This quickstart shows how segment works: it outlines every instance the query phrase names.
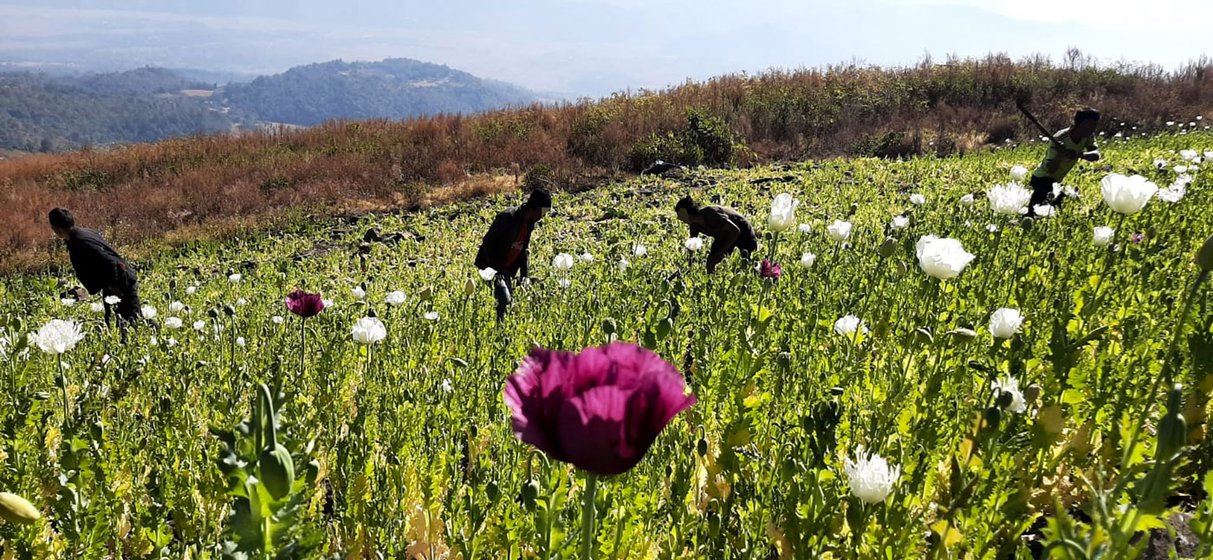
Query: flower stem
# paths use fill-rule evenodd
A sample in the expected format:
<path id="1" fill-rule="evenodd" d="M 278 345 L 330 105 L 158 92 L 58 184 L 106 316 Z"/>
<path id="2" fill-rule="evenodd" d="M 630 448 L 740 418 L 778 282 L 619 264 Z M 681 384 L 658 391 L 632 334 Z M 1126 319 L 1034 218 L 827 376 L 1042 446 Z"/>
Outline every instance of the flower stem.
<path id="1" fill-rule="evenodd" d="M 585 560 L 591 560 L 593 548 L 595 517 L 596 512 L 595 498 L 598 482 L 598 477 L 595 473 L 586 473 L 586 487 L 583 494 L 582 513 L 582 537 L 580 559 Z"/>
<path id="2" fill-rule="evenodd" d="M 1203 269 L 1197 277 L 1187 295 L 1182 310 L 1179 315 L 1173 336 L 1165 356 L 1160 374 L 1154 378 L 1144 398 L 1145 408 L 1140 418 L 1145 418 L 1154 404 L 1154 398 L 1157 393 L 1160 383 L 1165 379 L 1169 385 L 1173 382 L 1171 370 L 1171 365 L 1182 334 L 1196 294 L 1206 278 L 1210 275 L 1209 271 Z M 1122 459 L 1122 468 L 1127 468 L 1138 442 L 1144 421 L 1139 420 L 1135 425 L 1125 449 Z"/>
<path id="3" fill-rule="evenodd" d="M 1127 252 L 1127 246 L 1121 246 L 1117 256 L 1109 254 L 1105 255 L 1103 270 L 1099 276 L 1094 290 L 1092 293 L 1092 300 L 1091 307 L 1095 310 L 1100 298 L 1100 290 L 1113 265 L 1119 260 L 1119 256 Z M 1109 244 L 1115 247 L 1122 231 L 1127 216 L 1122 214 L 1117 222 L 1117 226 L 1113 233 L 1113 237 Z"/>
<path id="4" fill-rule="evenodd" d="M 304 379 L 306 344 L 305 346 L 306 336 L 306 319 L 301 319 L 300 324 L 301 341 L 300 344 L 300 367 L 298 373 L 298 379 Z"/>
<path id="5" fill-rule="evenodd" d="M 63 403 L 64 423 L 65 427 L 69 424 L 71 419 L 70 408 L 70 404 L 67 390 L 68 382 L 63 366 L 62 355 L 57 354 L 55 357 L 60 375 L 60 383 Z"/>

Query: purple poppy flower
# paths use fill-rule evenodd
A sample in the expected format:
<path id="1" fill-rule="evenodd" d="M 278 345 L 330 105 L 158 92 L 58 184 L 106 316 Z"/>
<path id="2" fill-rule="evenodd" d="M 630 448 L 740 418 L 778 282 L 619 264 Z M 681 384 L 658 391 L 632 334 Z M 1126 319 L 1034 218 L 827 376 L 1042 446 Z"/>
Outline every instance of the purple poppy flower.
<path id="1" fill-rule="evenodd" d="M 782 273 L 781 265 L 771 262 L 770 260 L 764 259 L 760 265 L 760 276 L 763 278 L 768 278 L 774 280 L 778 280 Z"/>
<path id="2" fill-rule="evenodd" d="M 697 398 L 686 393 L 684 380 L 675 367 L 651 351 L 631 343 L 616 342 L 605 346 L 587 348 L 578 353 L 556 351 L 539 348 L 533 349 L 515 373 L 506 380 L 503 397 L 512 414 L 513 431 L 519 439 L 540 449 L 553 458 L 598 475 L 615 475 L 631 469 L 641 460 L 660 432 L 677 414 L 695 403 Z"/>
<path id="3" fill-rule="evenodd" d="M 1145 237 L 1144 233 L 1133 233 L 1130 238 L 1132 242 L 1136 244 L 1142 242 Z"/>
<path id="4" fill-rule="evenodd" d="M 319 314 L 326 307 L 320 293 L 309 293 L 301 290 L 297 290 L 287 295 L 285 299 L 285 303 L 289 311 L 305 319 Z"/>

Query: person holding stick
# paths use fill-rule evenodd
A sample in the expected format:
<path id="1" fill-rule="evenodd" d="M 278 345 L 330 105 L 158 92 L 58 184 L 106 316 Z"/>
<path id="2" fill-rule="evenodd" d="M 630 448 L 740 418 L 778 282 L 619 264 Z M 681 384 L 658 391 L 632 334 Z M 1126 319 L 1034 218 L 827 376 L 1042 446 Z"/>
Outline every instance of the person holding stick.
<path id="1" fill-rule="evenodd" d="M 1029 204 L 1028 216 L 1034 216 L 1036 206 L 1046 204 L 1060 207 L 1064 201 L 1065 195 L 1060 192 L 1055 193 L 1055 184 L 1061 183 L 1079 159 L 1094 162 L 1100 160 L 1100 153 L 1094 139 L 1094 133 L 1100 118 L 1100 113 L 1093 108 L 1084 108 L 1076 112 L 1072 126 L 1061 130 L 1049 137 L 1050 145 L 1041 163 L 1033 172 L 1030 181 L 1032 192 Z M 1044 134 L 1048 135 L 1047 130 L 1021 106 L 1019 107 Z"/>

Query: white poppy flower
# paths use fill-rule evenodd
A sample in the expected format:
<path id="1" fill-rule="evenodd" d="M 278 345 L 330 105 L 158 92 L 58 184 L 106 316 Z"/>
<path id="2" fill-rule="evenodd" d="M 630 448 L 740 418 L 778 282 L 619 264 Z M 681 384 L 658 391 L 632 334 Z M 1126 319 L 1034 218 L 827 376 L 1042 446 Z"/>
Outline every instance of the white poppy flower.
<path id="1" fill-rule="evenodd" d="M 916 252 L 921 270 L 930 276 L 940 279 L 951 279 L 957 277 L 960 273 L 976 256 L 964 250 L 963 246 L 959 240 L 948 238 L 939 238 L 930 234 L 919 239 L 916 245 Z"/>
<path id="2" fill-rule="evenodd" d="M 799 203 L 788 193 L 780 193 L 774 200 L 772 204 L 770 215 L 768 219 L 768 225 L 774 232 L 781 232 L 789 230 L 795 223 L 795 210 Z"/>
<path id="3" fill-rule="evenodd" d="M 69 320 L 53 319 L 40 328 L 37 333 L 29 335 L 29 342 L 48 354 L 57 355 L 65 353 L 73 349 L 85 336 L 78 323 Z"/>
<path id="4" fill-rule="evenodd" d="M 571 254 L 565 253 L 560 253 L 554 257 L 552 266 L 558 271 L 563 272 L 568 272 L 574 266 L 574 258 Z"/>
<path id="5" fill-rule="evenodd" d="M 386 336 L 386 328 L 380 319 L 373 317 L 365 317 L 358 320 L 351 329 L 351 333 L 354 340 L 359 344 L 368 345 L 382 341 Z"/>
<path id="6" fill-rule="evenodd" d="M 853 336 L 857 330 L 861 330 L 861 334 L 866 334 L 870 331 L 859 318 L 853 315 L 848 315 L 838 319 L 834 324 L 834 329 L 836 333 L 849 337 Z"/>
<path id="7" fill-rule="evenodd" d="M 989 329 L 994 337 L 1005 339 L 1010 338 L 1020 330 L 1024 319 L 1019 310 L 1010 308 L 1000 308 L 991 315 L 989 323 Z"/>
<path id="8" fill-rule="evenodd" d="M 874 453 L 868 454 L 863 446 L 858 446 L 856 450 L 856 457 L 854 461 L 848 458 L 844 461 L 844 471 L 847 477 L 851 492 L 856 497 L 868 504 L 877 504 L 883 502 L 890 494 L 900 475 L 900 467 L 890 467 L 884 458 Z"/>
<path id="9" fill-rule="evenodd" d="M 1021 165 L 1016 165 L 1011 168 L 1010 175 L 1012 180 L 1016 182 L 1021 182 L 1028 176 L 1029 170 L 1025 166 Z"/>
<path id="10" fill-rule="evenodd" d="M 1101 180 L 1101 190 L 1105 203 L 1113 210 L 1122 214 L 1131 215 L 1141 211 L 1158 190 L 1158 186 L 1139 175 L 1129 177 L 1113 172 Z"/>
<path id="11" fill-rule="evenodd" d="M 392 291 L 385 296 L 385 300 L 388 305 L 396 306 L 404 304 L 406 300 L 406 295 L 401 291 Z"/>
<path id="12" fill-rule="evenodd" d="M 1027 409 L 1025 400 L 1022 393 L 1019 388 L 1019 384 L 1017 380 L 1008 376 L 1005 376 L 991 383 L 992 390 L 1001 393 L 1010 394 L 1012 401 L 1007 410 L 1017 414 L 1023 414 Z"/>
<path id="13" fill-rule="evenodd" d="M 827 231 L 832 240 L 839 242 L 846 241 L 850 236 L 854 227 L 850 222 L 839 220 L 835 220 L 827 227 Z"/>

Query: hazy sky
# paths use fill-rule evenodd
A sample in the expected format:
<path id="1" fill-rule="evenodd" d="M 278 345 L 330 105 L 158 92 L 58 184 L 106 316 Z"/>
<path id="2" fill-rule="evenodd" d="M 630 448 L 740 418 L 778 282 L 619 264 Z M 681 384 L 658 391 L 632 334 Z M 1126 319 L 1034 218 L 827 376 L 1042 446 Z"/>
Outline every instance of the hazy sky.
<path id="1" fill-rule="evenodd" d="M 730 72 L 813 66 L 852 61 L 883 65 L 912 64 L 928 52 L 938 60 L 950 54 L 973 57 L 999 51 L 1016 57 L 1039 52 L 1060 61 L 1069 45 L 1105 61 L 1152 61 L 1172 69 L 1212 49 L 1213 0 L 1061 2 L 1054 0 L 857 0 L 830 2 L 779 0 L 722 1 L 624 0 L 346 0 L 0 0 L 0 62 L 68 64 L 109 69 L 154 65 L 262 73 L 278 72 L 294 65 L 335 59 L 358 60 L 404 57 L 445 64 L 482 76 L 569 96 L 597 96 L 627 88 L 654 88 Z"/>

